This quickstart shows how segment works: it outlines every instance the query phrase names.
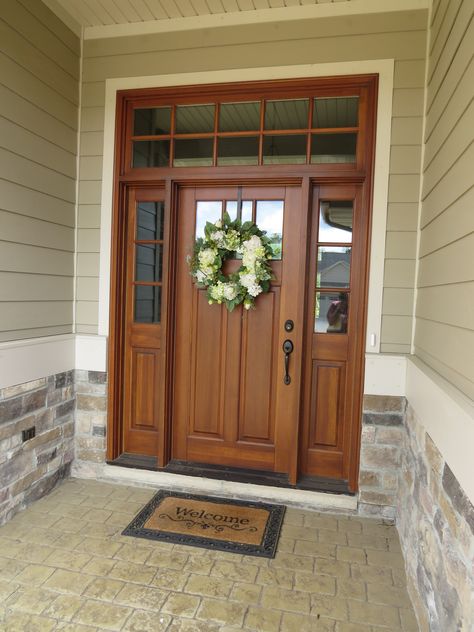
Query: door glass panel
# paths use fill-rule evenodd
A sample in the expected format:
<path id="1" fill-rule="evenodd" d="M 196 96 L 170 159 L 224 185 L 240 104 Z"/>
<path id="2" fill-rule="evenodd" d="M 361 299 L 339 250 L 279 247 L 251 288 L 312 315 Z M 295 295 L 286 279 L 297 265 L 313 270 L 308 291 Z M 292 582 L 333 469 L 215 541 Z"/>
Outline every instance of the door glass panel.
<path id="1" fill-rule="evenodd" d="M 160 107 L 158 108 L 139 108 L 134 110 L 134 136 L 151 135 L 156 135 L 169 134 L 171 130 L 171 107 Z"/>
<path id="2" fill-rule="evenodd" d="M 160 323 L 161 319 L 161 286 L 147 286 L 137 285 L 135 287 L 134 310 L 134 321 L 140 323 Z"/>
<path id="3" fill-rule="evenodd" d="M 358 113 L 359 97 L 350 97 L 320 98 L 314 98 L 313 115 L 313 128 L 327 128 L 354 127 L 358 127 Z"/>
<path id="4" fill-rule="evenodd" d="M 213 132 L 214 128 L 215 104 L 210 105 L 201 105 L 177 106 L 176 111 L 176 126 L 175 133 L 180 134 L 182 133 L 189 134 Z"/>
<path id="5" fill-rule="evenodd" d="M 343 133 L 339 134 L 312 134 L 311 159 L 311 163 L 354 163 L 356 160 L 357 133 Z"/>
<path id="6" fill-rule="evenodd" d="M 219 122 L 219 131 L 223 132 L 246 131 L 255 131 L 260 129 L 260 102 L 242 102 L 238 103 L 224 103 L 220 105 Z"/>
<path id="7" fill-rule="evenodd" d="M 162 250 L 162 245 L 158 244 L 136 244 L 135 277 L 135 281 L 157 282 L 161 282 L 162 278 L 162 261 L 163 257 Z"/>
<path id="8" fill-rule="evenodd" d="M 252 221 L 252 200 L 242 200 L 241 215 L 241 220 L 243 223 L 248 221 Z M 230 215 L 231 220 L 235 220 L 237 217 L 237 201 L 226 201 L 226 212 Z"/>
<path id="9" fill-rule="evenodd" d="M 134 168 L 149 167 L 165 167 L 169 166 L 170 146 L 170 140 L 156 140 L 154 141 L 133 141 L 133 150 L 132 165 Z"/>
<path id="10" fill-rule="evenodd" d="M 204 229 L 207 222 L 215 222 L 222 217 L 222 201 L 198 201 L 196 208 L 196 234 L 195 232 L 196 239 L 200 237 L 204 237 Z"/>
<path id="11" fill-rule="evenodd" d="M 353 205 L 352 201 L 325 201 L 320 203 L 320 212 L 318 242 L 328 242 L 351 243 L 352 238 Z"/>
<path id="12" fill-rule="evenodd" d="M 233 165 L 258 165 L 259 137 L 254 137 L 240 137 L 220 138 L 218 141 L 218 153 L 217 162 L 218 166 Z"/>
<path id="13" fill-rule="evenodd" d="M 271 130 L 302 129 L 307 129 L 308 125 L 309 99 L 299 99 L 297 100 L 289 100 L 267 101 L 265 109 L 265 130 Z"/>
<path id="14" fill-rule="evenodd" d="M 334 293 L 317 291 L 315 298 L 315 307 L 314 332 L 319 333 L 347 333 L 348 318 L 349 310 L 349 294 L 346 292 Z"/>
<path id="15" fill-rule="evenodd" d="M 284 202 L 281 200 L 273 200 L 263 201 L 259 200 L 256 204 L 256 224 L 261 230 L 265 231 L 270 241 L 270 245 L 273 252 L 273 259 L 278 260 L 282 258 L 282 245 L 283 223 Z"/>
<path id="16" fill-rule="evenodd" d="M 317 274 L 317 287 L 322 287 L 333 288 L 338 287 L 345 288 L 349 287 L 350 279 L 350 271 L 351 247 L 336 247 L 318 246 Z"/>
<path id="17" fill-rule="evenodd" d="M 177 167 L 208 166 L 212 166 L 213 162 L 213 146 L 214 140 L 211 138 L 203 139 L 176 139 L 174 147 L 175 151 L 173 166 Z"/>
<path id="18" fill-rule="evenodd" d="M 307 139 L 306 135 L 273 135 L 269 136 L 265 136 L 263 142 L 263 164 L 302 164 L 306 163 L 306 155 Z"/>
<path id="19" fill-rule="evenodd" d="M 136 240 L 163 240 L 163 226 L 164 202 L 139 202 L 137 209 L 137 223 Z"/>

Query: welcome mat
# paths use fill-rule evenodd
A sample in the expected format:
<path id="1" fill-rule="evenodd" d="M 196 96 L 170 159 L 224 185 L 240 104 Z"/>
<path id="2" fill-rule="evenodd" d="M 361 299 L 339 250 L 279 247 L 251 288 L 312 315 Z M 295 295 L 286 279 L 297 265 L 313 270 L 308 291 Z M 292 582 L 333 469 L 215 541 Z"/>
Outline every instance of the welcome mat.
<path id="1" fill-rule="evenodd" d="M 250 502 L 160 490 L 125 529 L 123 535 L 138 537 L 238 553 L 249 555 L 274 558 L 285 511 L 285 506 L 255 502 Z"/>

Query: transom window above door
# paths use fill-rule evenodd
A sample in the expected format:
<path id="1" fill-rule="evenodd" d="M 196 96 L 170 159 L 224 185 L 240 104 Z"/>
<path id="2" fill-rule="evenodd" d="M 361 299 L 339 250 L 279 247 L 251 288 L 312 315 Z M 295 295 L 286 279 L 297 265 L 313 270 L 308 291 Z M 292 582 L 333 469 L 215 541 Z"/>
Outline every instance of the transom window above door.
<path id="1" fill-rule="evenodd" d="M 361 100 L 358 94 L 325 95 L 293 98 L 272 98 L 241 101 L 233 100 L 193 104 L 165 103 L 154 106 L 137 104 L 132 108 L 131 133 L 131 168 L 242 166 L 303 164 L 324 165 L 337 164 L 356 165 Z"/>

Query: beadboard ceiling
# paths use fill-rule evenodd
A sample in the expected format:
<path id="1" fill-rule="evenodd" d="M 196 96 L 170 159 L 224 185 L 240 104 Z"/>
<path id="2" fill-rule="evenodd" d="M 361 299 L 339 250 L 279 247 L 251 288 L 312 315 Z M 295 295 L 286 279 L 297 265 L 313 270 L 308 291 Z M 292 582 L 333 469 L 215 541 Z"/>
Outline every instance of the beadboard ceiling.
<path id="1" fill-rule="evenodd" d="M 59 5 L 64 10 L 80 25 L 84 27 L 92 27 L 153 21 L 227 13 L 234 13 L 267 9 L 275 9 L 284 7 L 349 2 L 354 0 L 55 0 L 55 4 Z"/>

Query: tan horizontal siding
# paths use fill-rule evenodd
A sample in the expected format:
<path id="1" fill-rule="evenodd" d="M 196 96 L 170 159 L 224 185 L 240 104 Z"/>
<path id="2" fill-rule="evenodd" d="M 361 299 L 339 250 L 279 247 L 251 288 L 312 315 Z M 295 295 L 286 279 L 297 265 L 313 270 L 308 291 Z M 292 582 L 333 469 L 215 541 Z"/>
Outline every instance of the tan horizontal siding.
<path id="1" fill-rule="evenodd" d="M 87 301 L 77 300 L 76 307 L 76 321 L 81 324 L 98 325 L 98 308 L 97 301 Z"/>
<path id="2" fill-rule="evenodd" d="M 385 288 L 383 294 L 383 312 L 385 315 L 398 316 L 412 316 L 413 310 L 413 302 L 414 290 L 405 288 Z"/>
<path id="3" fill-rule="evenodd" d="M 423 227 L 439 215 L 446 208 L 452 204 L 460 197 L 466 193 L 473 185 L 474 142 L 469 147 L 459 158 L 454 164 L 445 162 L 446 172 L 440 179 L 423 200 L 421 216 L 421 226 Z"/>
<path id="4" fill-rule="evenodd" d="M 449 244 L 459 240 L 468 234 L 474 232 L 474 184 L 473 187 L 448 207 L 432 221 L 423 228 L 423 238 L 420 244 L 420 256 L 423 257 L 428 254 L 440 249 Z"/>
<path id="5" fill-rule="evenodd" d="M 79 38 L 54 14 L 50 10 L 44 3 L 37 0 L 20 0 L 20 4 L 24 6 L 36 19 L 48 29 L 52 31 L 57 38 L 61 41 L 78 57 L 81 51 Z"/>
<path id="6" fill-rule="evenodd" d="M 21 330 L 0 331 L 0 342 L 4 342 L 14 340 L 20 340 L 47 336 L 51 336 L 71 333 L 71 326 L 69 323 L 65 325 L 42 327 L 38 327 Z"/>
<path id="7" fill-rule="evenodd" d="M 72 331 L 74 303 L 75 213 L 77 166 L 77 144 L 79 81 L 79 40 L 42 2 L 27 0 L 7 0 L 0 8 L 0 239 L 0 341 L 67 333 Z"/>
<path id="8" fill-rule="evenodd" d="M 101 209 L 100 204 L 80 204 L 78 208 L 78 228 L 100 228 L 100 211 Z"/>
<path id="9" fill-rule="evenodd" d="M 386 287 L 405 290 L 403 307 L 396 312 L 388 298 L 384 304 L 392 321 L 383 331 L 382 342 L 386 331 L 390 339 L 384 340 L 397 352 L 408 352 L 412 334 L 406 320 L 414 286 L 414 249 L 418 210 L 422 128 L 425 42 L 427 13 L 415 12 L 354 16 L 349 20 L 336 18 L 298 21 L 278 24 L 260 24 L 135 37 L 112 38 L 85 41 L 82 94 L 82 123 L 78 225 L 84 229 L 99 229 L 100 219 L 105 79 L 117 77 L 152 75 L 237 68 L 391 58 L 395 59 L 389 221 L 389 231 L 387 238 Z M 100 233 L 91 231 L 79 234 L 78 261 L 78 298 L 88 302 L 77 310 L 77 330 L 87 334 L 95 330 L 97 304 L 89 303 L 96 296 L 99 259 L 95 252 Z M 91 282 L 81 286 L 83 279 Z"/>
<path id="10" fill-rule="evenodd" d="M 74 227 L 75 217 L 75 210 L 73 202 L 66 202 L 60 199 L 26 187 L 19 183 L 15 183 L 0 179 L 0 208 L 4 210 L 27 216 L 68 226 Z"/>
<path id="11" fill-rule="evenodd" d="M 62 225 L 35 219 L 0 210 L 0 234 L 4 241 L 20 243 L 67 251 L 74 253 L 75 242 L 74 237 L 74 229 Z"/>
<path id="12" fill-rule="evenodd" d="M 73 254 L 66 251 L 27 245 L 14 242 L 0 242 L 1 246 L 0 255 L 0 271 L 26 272 L 34 274 L 46 274 L 62 276 L 72 276 L 74 271 L 73 258 Z"/>
<path id="13" fill-rule="evenodd" d="M 33 301 L 50 301 L 73 300 L 73 287 L 71 283 L 70 277 L 53 276 L 38 274 L 0 272 L 0 301 L 18 302 Z"/>
<path id="14" fill-rule="evenodd" d="M 27 130 L 20 126 L 0 116 L 0 146 L 4 149 L 19 155 L 33 162 L 37 162 L 39 157 L 41 157 L 42 166 L 47 167 L 53 171 L 60 173 L 74 180 L 76 172 L 76 159 L 75 152 L 71 152 L 64 149 L 44 138 Z"/>
<path id="15" fill-rule="evenodd" d="M 76 152 L 77 140 L 77 130 L 63 123 L 52 115 L 6 87 L 0 84 L 0 116 L 41 137 L 47 139 L 52 143 L 74 154 Z"/>
<path id="16" fill-rule="evenodd" d="M 434 285 L 443 285 L 451 283 L 464 282 L 474 279 L 474 233 L 463 237 L 457 241 L 449 244 L 421 258 L 419 262 L 419 268 L 418 285 L 422 287 Z M 422 234 L 423 242 L 426 236 Z"/>
<path id="17" fill-rule="evenodd" d="M 21 302 L 3 302 L 0 316 L 0 330 L 4 332 L 20 329 L 32 329 L 38 327 L 60 326 L 70 324 L 72 316 L 73 306 L 72 301 L 23 301 Z"/>
<path id="18" fill-rule="evenodd" d="M 388 205 L 387 222 L 387 231 L 416 231 L 418 223 L 418 203 L 391 203 Z"/>
<path id="19" fill-rule="evenodd" d="M 464 391 L 467 396 L 474 400 L 474 364 L 471 360 L 474 356 L 474 331 L 418 318 L 417 322 L 416 343 L 415 347 L 417 355 L 459 388 Z"/>
<path id="20" fill-rule="evenodd" d="M 429 105 L 427 121 L 427 132 L 429 133 L 440 117 L 444 109 L 445 109 L 465 71 L 472 57 L 471 43 L 474 37 L 474 23 L 471 22 L 469 29 L 459 46 L 450 64 L 449 70 L 439 87 L 428 85 L 428 89 Z"/>
<path id="21" fill-rule="evenodd" d="M 78 301 L 97 301 L 97 298 L 99 290 L 99 279 L 92 277 L 80 277 L 77 282 L 76 295 Z"/>
<path id="22" fill-rule="evenodd" d="M 433 121 L 431 116 L 427 121 L 427 129 L 425 151 L 426 166 L 430 164 L 433 158 L 439 151 L 442 147 L 447 137 L 473 99 L 471 87 L 474 83 L 474 56 L 467 67 L 465 72 L 460 80 L 457 84 L 449 100 L 437 121 Z M 428 131 L 428 121 L 431 125 Z"/>
<path id="23" fill-rule="evenodd" d="M 472 56 L 472 44 L 474 37 L 474 5 L 471 0 L 440 0 L 437 17 L 433 22 L 432 43 L 428 74 L 428 106 L 426 124 L 426 145 L 424 157 L 424 178 L 421 215 L 420 253 L 414 346 L 414 353 L 470 397 L 474 398 L 474 248 L 474 60 Z"/>
<path id="24" fill-rule="evenodd" d="M 69 75 L 78 81 L 79 77 L 79 68 L 77 62 L 77 53 L 73 52 L 49 27 L 43 24 L 29 11 L 23 6 L 21 2 L 14 2 L 9 1 L 2 3 L 1 18 L 3 20 L 36 49 L 56 64 Z"/>
<path id="25" fill-rule="evenodd" d="M 429 194 L 469 148 L 473 141 L 465 132 L 466 129 L 474 129 L 474 99 L 470 105 L 458 119 L 436 154 L 434 154 L 430 162 L 426 161 L 423 184 L 423 198 L 426 198 Z"/>
<path id="26" fill-rule="evenodd" d="M 474 321 L 474 281 L 463 283 L 456 283 L 448 285 L 419 288 L 417 298 L 416 313 L 417 317 L 456 327 L 467 329 L 472 329 Z"/>
<path id="27" fill-rule="evenodd" d="M 97 229 L 82 229 L 78 229 L 77 245 L 78 251 L 85 253 L 88 252 L 96 253 L 100 252 L 100 231 Z"/>
<path id="28" fill-rule="evenodd" d="M 14 60 L 16 64 L 33 74 L 41 81 L 59 94 L 64 95 L 64 98 L 74 104 L 78 104 L 77 78 L 73 77 L 59 66 L 56 61 L 49 58 L 39 49 L 32 43 L 23 37 L 4 22 L 0 21 L 0 51 Z M 12 57 L 13 50 L 15 55 Z"/>

